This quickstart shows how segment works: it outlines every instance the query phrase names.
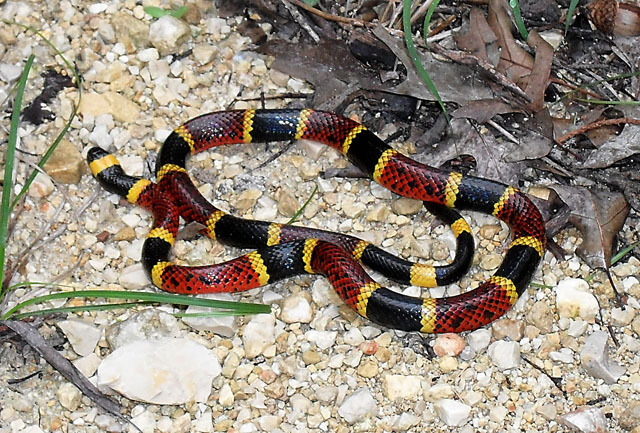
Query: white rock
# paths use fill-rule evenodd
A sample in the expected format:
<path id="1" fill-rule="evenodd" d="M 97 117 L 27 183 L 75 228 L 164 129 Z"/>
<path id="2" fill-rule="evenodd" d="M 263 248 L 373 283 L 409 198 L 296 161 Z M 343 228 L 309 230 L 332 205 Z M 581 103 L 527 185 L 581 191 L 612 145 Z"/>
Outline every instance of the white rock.
<path id="1" fill-rule="evenodd" d="M 218 400 L 221 405 L 226 406 L 230 406 L 233 404 L 234 400 L 234 395 L 232 390 L 229 384 L 225 383 L 221 388 Z"/>
<path id="2" fill-rule="evenodd" d="M 149 340 L 160 339 L 168 337 L 176 337 L 180 336 L 180 331 L 178 325 L 178 320 L 172 315 L 158 309 L 153 308 L 149 308 L 134 314 L 124 321 L 115 323 L 107 328 L 105 337 L 112 349 L 119 348 L 119 347 L 138 340 Z"/>
<path id="3" fill-rule="evenodd" d="M 78 359 L 73 362 L 74 366 L 86 377 L 89 378 L 94 374 L 102 360 L 99 356 L 92 352 L 88 355 Z"/>
<path id="4" fill-rule="evenodd" d="M 357 346 L 364 342 L 365 340 L 359 328 L 355 327 L 352 327 L 343 335 L 344 343 L 353 346 Z"/>
<path id="5" fill-rule="evenodd" d="M 271 314 L 257 314 L 251 319 L 244 328 L 242 338 L 246 357 L 251 359 L 263 353 L 269 347 L 275 344 L 275 317 Z"/>
<path id="6" fill-rule="evenodd" d="M 413 413 L 404 412 L 398 417 L 396 419 L 393 424 L 393 430 L 399 432 L 405 432 L 409 429 L 419 424 L 421 419 Z"/>
<path id="7" fill-rule="evenodd" d="M 62 330 L 76 353 L 82 356 L 86 356 L 93 352 L 101 336 L 101 330 L 90 323 L 82 320 L 74 319 L 70 319 L 58 323 L 58 327 Z"/>
<path id="8" fill-rule="evenodd" d="M 440 383 L 432 386 L 428 388 L 423 391 L 423 396 L 425 400 L 430 401 L 434 401 L 449 398 L 453 398 L 455 395 L 455 391 L 452 385 L 445 383 Z"/>
<path id="9" fill-rule="evenodd" d="M 567 334 L 573 337 L 578 337 L 580 336 L 587 330 L 588 324 L 587 322 L 579 319 L 576 319 L 571 321 L 567 330 Z"/>
<path id="10" fill-rule="evenodd" d="M 136 56 L 140 61 L 144 62 L 148 62 L 159 59 L 159 54 L 157 49 L 155 48 L 146 48 L 148 49 L 139 50 Z"/>
<path id="11" fill-rule="evenodd" d="M 163 338 L 155 340 L 140 340 L 121 346 L 105 358 L 98 369 L 97 382 L 99 386 L 107 386 L 132 400 L 158 404 L 181 404 L 191 401 L 206 402 L 209 396 L 213 379 L 221 373 L 221 367 L 216 356 L 205 347 L 189 339 L 183 338 Z"/>
<path id="12" fill-rule="evenodd" d="M 228 33 L 230 29 L 225 20 L 221 18 L 211 18 L 206 20 L 205 27 L 205 32 L 212 35 L 215 39 L 220 39 L 222 35 Z"/>
<path id="13" fill-rule="evenodd" d="M 575 431 L 583 433 L 599 432 L 603 432 L 607 431 L 608 422 L 600 408 L 591 406 L 583 406 L 570 413 L 564 414 L 559 417 L 559 423 L 568 427 Z"/>
<path id="14" fill-rule="evenodd" d="M 51 179 L 48 175 L 39 171 L 35 178 L 28 191 L 28 195 L 35 198 L 42 198 L 46 197 L 54 191 L 54 185 Z"/>
<path id="15" fill-rule="evenodd" d="M 104 125 L 96 125 L 91 133 L 90 133 L 88 138 L 90 142 L 94 144 L 105 149 L 109 148 L 113 143 L 113 137 L 109 133 L 108 128 Z"/>
<path id="16" fill-rule="evenodd" d="M 553 361 L 560 362 L 568 364 L 572 364 L 574 362 L 573 355 L 573 351 L 568 348 L 562 348 L 558 351 L 553 351 L 549 353 L 549 358 Z"/>
<path id="17" fill-rule="evenodd" d="M 611 321 L 613 326 L 625 326 L 629 325 L 636 315 L 636 311 L 633 307 L 627 306 L 625 308 L 621 308 L 617 307 L 611 310 Z"/>
<path id="18" fill-rule="evenodd" d="M 364 419 L 368 416 L 373 416 L 377 414 L 378 409 L 375 401 L 368 388 L 361 388 L 356 391 L 344 399 L 338 410 L 338 414 L 349 423 L 352 424 Z"/>
<path id="19" fill-rule="evenodd" d="M 147 410 L 143 410 L 142 412 L 137 414 L 131 418 L 131 422 L 137 426 L 143 433 L 154 433 L 156 428 L 155 414 Z"/>
<path id="20" fill-rule="evenodd" d="M 490 410 L 489 412 L 489 416 L 492 421 L 502 424 L 504 421 L 508 413 L 508 409 L 506 407 L 502 406 L 493 406 Z"/>
<path id="21" fill-rule="evenodd" d="M 22 72 L 23 67 L 19 65 L 7 64 L 0 64 L 0 77 L 3 81 L 7 82 L 11 82 L 18 79 Z"/>
<path id="22" fill-rule="evenodd" d="M 204 65 L 210 62 L 213 58 L 216 52 L 216 48 L 208 44 L 200 44 L 202 45 L 197 45 L 193 47 L 193 55 L 196 60 L 200 65 Z"/>
<path id="23" fill-rule="evenodd" d="M 119 155 L 118 158 L 122 168 L 127 174 L 134 176 L 140 176 L 143 174 L 145 162 L 140 156 L 136 155 Z"/>
<path id="24" fill-rule="evenodd" d="M 65 382 L 61 384 L 56 393 L 59 403 L 60 401 L 61 406 L 69 410 L 76 410 L 79 406 L 82 398 L 82 394 L 76 386 L 68 382 Z"/>
<path id="25" fill-rule="evenodd" d="M 108 7 L 108 4 L 102 3 L 95 3 L 90 5 L 89 5 L 88 9 L 91 14 L 98 14 L 105 11 Z"/>
<path id="26" fill-rule="evenodd" d="M 467 341 L 470 347 L 477 353 L 478 353 L 485 349 L 489 345 L 492 333 L 490 329 L 481 328 L 469 333 L 466 337 Z"/>
<path id="27" fill-rule="evenodd" d="M 300 147 L 304 149 L 306 155 L 312 160 L 317 161 L 324 152 L 329 146 L 316 142 L 308 140 L 299 140 L 298 142 Z"/>
<path id="28" fill-rule="evenodd" d="M 118 281 L 121 286 L 126 289 L 131 290 L 139 290 L 151 283 L 141 263 L 137 263 L 127 267 L 123 269 L 119 276 Z"/>
<path id="29" fill-rule="evenodd" d="M 295 394 L 290 397 L 290 403 L 293 410 L 302 413 L 307 413 L 311 406 L 311 402 L 308 398 L 301 394 Z"/>
<path id="30" fill-rule="evenodd" d="M 570 278 L 566 278 L 558 283 L 556 287 L 556 303 L 559 316 L 564 317 L 574 318 L 578 317 L 584 320 L 593 321 L 598 312 L 598 304 L 596 299 L 590 291 L 588 283 L 582 279 Z"/>
<path id="31" fill-rule="evenodd" d="M 322 350 L 326 349 L 334 345 L 337 335 L 337 331 L 324 331 L 310 330 L 305 333 L 306 339 L 311 342 L 315 343 L 318 348 Z"/>
<path id="32" fill-rule="evenodd" d="M 154 47 L 158 49 L 160 56 L 164 56 L 172 53 L 176 51 L 179 45 L 186 41 L 190 36 L 190 28 L 185 22 L 170 15 L 165 15 L 152 23 L 149 29 L 149 40 Z"/>
<path id="33" fill-rule="evenodd" d="M 440 419 L 450 426 L 459 426 L 465 423 L 470 415 L 471 407 L 456 400 L 450 399 L 442 399 L 435 402 L 434 405 L 436 412 Z"/>
<path id="34" fill-rule="evenodd" d="M 397 399 L 401 399 L 416 400 L 421 393 L 421 386 L 422 380 L 421 376 L 403 375 L 398 375 L 386 374 L 383 379 L 382 388 L 385 395 L 389 400 L 393 401 Z"/>
<path id="35" fill-rule="evenodd" d="M 276 429 L 280 424 L 280 419 L 275 415 L 263 415 L 258 418 L 258 424 L 261 429 L 266 432 L 270 432 Z"/>
<path id="36" fill-rule="evenodd" d="M 585 370 L 593 377 L 602 379 L 608 384 L 613 384 L 626 372 L 625 368 L 611 361 L 608 356 L 608 333 L 601 331 L 596 331 L 589 335 L 586 339 L 582 350 L 580 354 L 581 362 Z"/>
<path id="37" fill-rule="evenodd" d="M 286 323 L 309 323 L 313 318 L 313 312 L 310 304 L 306 297 L 301 294 L 294 294 L 284 299 L 281 310 L 281 319 Z"/>
<path id="38" fill-rule="evenodd" d="M 520 347 L 519 342 L 499 340 L 501 341 L 496 341 L 489 346 L 488 353 L 494 365 L 503 370 L 518 367 L 520 360 Z"/>
<path id="39" fill-rule="evenodd" d="M 237 327 L 235 326 L 236 320 L 235 316 L 212 316 L 210 317 L 183 317 L 182 321 L 194 329 L 202 331 L 208 331 L 226 337 L 231 337 L 236 334 Z M 225 301 L 235 301 L 234 297 L 230 294 L 226 293 L 215 293 L 198 296 L 198 297 L 209 299 Z M 208 313 L 214 310 L 212 308 L 196 306 L 191 306 L 187 307 L 186 314 L 199 313 Z"/>

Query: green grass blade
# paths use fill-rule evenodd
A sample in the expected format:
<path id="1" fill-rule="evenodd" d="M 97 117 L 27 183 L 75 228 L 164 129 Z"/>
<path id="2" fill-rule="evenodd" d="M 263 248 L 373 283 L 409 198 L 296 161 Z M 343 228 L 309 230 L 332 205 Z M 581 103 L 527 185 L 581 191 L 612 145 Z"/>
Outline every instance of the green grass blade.
<path id="1" fill-rule="evenodd" d="M 620 260 L 627 254 L 639 245 L 640 245 L 640 241 L 638 241 L 621 250 L 611 258 L 611 264 L 612 266 Z"/>
<path id="2" fill-rule="evenodd" d="M 518 0 L 509 0 L 509 4 L 513 11 L 516 24 L 516 26 L 522 37 L 526 42 L 528 39 L 528 32 L 524 24 Z"/>
<path id="3" fill-rule="evenodd" d="M 571 2 L 568 9 L 566 18 L 565 23 L 565 28 L 564 35 L 566 36 L 572 19 L 576 9 L 579 2 L 579 0 L 571 0 Z"/>
<path id="4" fill-rule="evenodd" d="M 82 85 L 80 77 L 74 67 L 57 47 L 38 30 L 30 26 L 16 22 L 3 20 L 4 23 L 11 25 L 16 25 L 34 33 L 42 39 L 61 59 L 74 76 L 79 93 L 77 102 L 74 105 L 70 118 L 54 141 L 49 147 L 37 165 L 42 169 L 55 150 L 62 139 L 70 128 L 71 124 L 77 113 L 82 95 Z M 38 170 L 34 170 L 12 202 L 10 206 L 12 210 L 29 188 L 37 176 Z"/>
<path id="5" fill-rule="evenodd" d="M 297 220 L 304 210 L 308 205 L 316 193 L 318 189 L 317 183 L 314 187 L 314 189 L 303 205 L 299 208 L 293 216 L 288 220 L 286 224 L 292 224 Z"/>
<path id="6" fill-rule="evenodd" d="M 16 147 L 17 143 L 17 133 L 20 117 L 22 102 L 28 76 L 32 66 L 35 56 L 32 54 L 27 60 L 18 83 L 10 122 L 10 126 L 7 149 L 5 155 L 5 164 L 2 193 L 2 197 L 0 207 L 0 300 L 4 293 L 3 282 L 4 284 L 5 260 L 8 229 L 12 206 L 10 206 L 11 198 L 13 174 Z"/>
<path id="7" fill-rule="evenodd" d="M 7 320 L 17 311 L 30 305 L 46 302 L 57 299 L 84 298 L 124 299 L 165 304 L 184 305 L 191 305 L 221 309 L 235 311 L 241 311 L 245 314 L 250 314 L 269 313 L 272 308 L 268 305 L 229 301 L 214 300 L 181 295 L 176 294 L 132 291 L 90 290 L 79 290 L 81 291 L 62 292 L 58 292 L 32 298 L 18 304 L 2 315 L 2 319 Z"/>
<path id="8" fill-rule="evenodd" d="M 448 123 L 450 119 L 447 111 L 435 85 L 419 59 L 418 53 L 415 47 L 411 30 L 410 18 L 411 16 L 411 0 L 403 0 L 403 29 L 406 47 L 410 57 L 419 75 L 432 95 L 435 97 L 443 112 Z"/>
<path id="9" fill-rule="evenodd" d="M 441 0 L 434 0 L 429 7 L 425 16 L 423 27 L 423 35 L 426 44 L 426 42 L 429 32 L 429 27 L 431 20 L 433 14 L 436 8 L 440 1 Z"/>

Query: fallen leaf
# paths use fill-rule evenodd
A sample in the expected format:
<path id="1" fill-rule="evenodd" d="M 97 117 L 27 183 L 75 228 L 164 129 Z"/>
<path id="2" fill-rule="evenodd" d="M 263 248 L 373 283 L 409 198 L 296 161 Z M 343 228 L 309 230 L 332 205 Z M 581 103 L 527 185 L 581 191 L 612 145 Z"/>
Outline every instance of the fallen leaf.
<path id="1" fill-rule="evenodd" d="M 615 237 L 623 226 L 629 210 L 629 205 L 622 194 L 608 191 L 591 189 L 578 186 L 571 186 L 555 185 L 551 187 L 569 207 L 572 211 L 568 221 L 577 228 L 583 235 L 583 241 L 576 250 L 576 254 L 580 257 L 592 268 L 609 268 Z"/>
<path id="2" fill-rule="evenodd" d="M 533 67 L 534 61 L 530 54 L 516 43 L 512 33 L 512 24 L 506 9 L 508 5 L 505 1 L 499 0 L 490 0 L 489 4 L 488 19 L 489 25 L 498 39 L 498 43 L 502 49 L 497 69 L 503 72 L 514 82 L 522 88 L 526 88 L 526 77 L 530 74 Z"/>

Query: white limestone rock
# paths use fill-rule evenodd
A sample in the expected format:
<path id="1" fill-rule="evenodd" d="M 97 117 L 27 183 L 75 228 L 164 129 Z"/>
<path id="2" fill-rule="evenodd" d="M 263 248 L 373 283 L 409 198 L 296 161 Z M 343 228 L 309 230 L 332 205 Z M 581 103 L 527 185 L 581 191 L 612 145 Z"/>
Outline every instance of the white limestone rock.
<path id="1" fill-rule="evenodd" d="M 141 401 L 156 404 L 182 404 L 191 401 L 206 402 L 209 396 L 213 379 L 221 373 L 221 367 L 216 356 L 204 346 L 186 338 L 162 338 L 154 340 L 138 340 L 121 346 L 104 359 L 98 368 L 97 377 L 98 385 L 108 387 L 132 400 Z"/>

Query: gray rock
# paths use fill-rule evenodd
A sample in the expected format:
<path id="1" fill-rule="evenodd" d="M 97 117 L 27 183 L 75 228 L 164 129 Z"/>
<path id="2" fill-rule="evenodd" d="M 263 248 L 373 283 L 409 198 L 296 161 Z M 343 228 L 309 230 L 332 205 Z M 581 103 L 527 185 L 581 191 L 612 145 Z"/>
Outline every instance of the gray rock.
<path id="1" fill-rule="evenodd" d="M 82 320 L 74 319 L 70 319 L 58 323 L 58 327 L 63 331 L 70 343 L 76 353 L 82 356 L 86 356 L 93 352 L 101 336 L 101 330 L 93 325 L 94 324 Z"/>
<path id="2" fill-rule="evenodd" d="M 0 77 L 3 81 L 7 82 L 11 82 L 16 80 L 20 77 L 22 70 L 22 65 L 5 64 L 0 64 Z"/>
<path id="3" fill-rule="evenodd" d="M 346 421 L 351 424 L 355 423 L 367 417 L 376 415 L 378 411 L 377 405 L 368 388 L 361 388 L 356 391 L 344 399 L 338 410 L 338 414 Z"/>
<path id="4" fill-rule="evenodd" d="M 149 29 L 149 40 L 154 47 L 158 49 L 160 56 L 164 56 L 176 52 L 179 46 L 188 40 L 191 34 L 189 26 L 183 21 L 170 15 L 166 15 L 152 23 Z"/>
<path id="5" fill-rule="evenodd" d="M 496 341 L 489 346 L 488 353 L 494 365 L 503 370 L 518 367 L 520 360 L 520 347 L 517 342 L 507 341 Z"/>
<path id="6" fill-rule="evenodd" d="M 585 433 L 591 433 L 604 432 L 608 431 L 606 419 L 600 408 L 589 406 L 583 406 L 574 411 L 563 415 L 558 418 L 559 423 L 573 429 L 578 432 Z"/>
<path id="7" fill-rule="evenodd" d="M 608 334 L 602 331 L 596 331 L 587 337 L 583 348 L 580 354 L 581 362 L 587 373 L 596 378 L 602 379 L 608 384 L 613 384 L 626 372 L 625 368 L 609 360 L 608 355 Z"/>

